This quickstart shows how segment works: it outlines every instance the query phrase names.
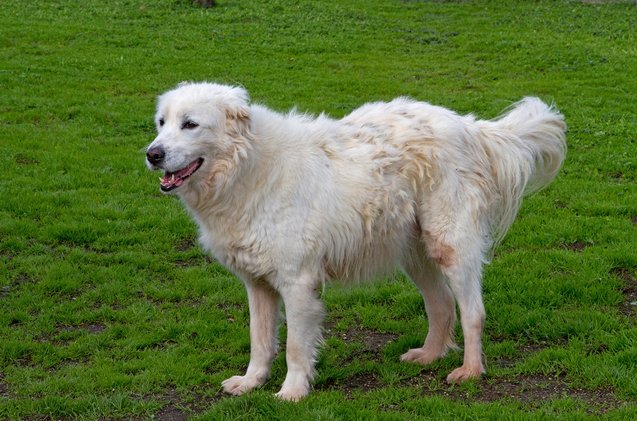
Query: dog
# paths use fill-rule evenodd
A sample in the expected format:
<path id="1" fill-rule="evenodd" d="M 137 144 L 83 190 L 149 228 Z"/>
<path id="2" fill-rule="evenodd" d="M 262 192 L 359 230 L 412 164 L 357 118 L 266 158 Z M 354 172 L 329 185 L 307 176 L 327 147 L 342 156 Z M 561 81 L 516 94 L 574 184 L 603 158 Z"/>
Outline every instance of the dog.
<path id="1" fill-rule="evenodd" d="M 480 377 L 484 372 L 481 339 L 485 314 L 481 290 L 481 270 L 515 218 L 524 195 L 540 190 L 556 177 L 566 155 L 565 118 L 553 107 L 532 96 L 523 99 L 495 120 L 479 120 L 471 115 L 461 116 L 447 109 L 403 97 L 387 102 L 368 103 L 339 120 L 323 114 L 315 117 L 292 111 L 285 115 L 251 102 L 245 88 L 211 83 L 184 83 L 158 97 L 155 121 L 158 135 L 146 150 L 147 167 L 165 172 L 159 183 L 162 192 L 179 196 L 198 224 L 201 245 L 246 285 L 250 316 L 250 360 L 245 375 L 231 377 L 221 383 L 225 392 L 238 396 L 262 385 L 267 380 L 276 351 L 280 305 L 284 306 L 288 330 L 286 346 L 287 374 L 277 397 L 294 402 L 309 394 L 322 334 L 323 306 L 318 294 L 326 281 L 358 282 L 387 275 L 400 267 L 422 292 L 429 324 L 424 344 L 403 354 L 400 360 L 427 365 L 455 348 L 454 331 L 457 303 L 464 337 L 464 363 L 446 377 L 449 383 Z"/>

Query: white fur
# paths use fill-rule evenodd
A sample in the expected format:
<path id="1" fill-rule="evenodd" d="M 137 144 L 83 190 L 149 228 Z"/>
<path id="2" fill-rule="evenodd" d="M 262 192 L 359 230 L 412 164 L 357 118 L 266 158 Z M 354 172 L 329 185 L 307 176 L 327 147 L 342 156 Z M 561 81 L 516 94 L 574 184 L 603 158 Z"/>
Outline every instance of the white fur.
<path id="1" fill-rule="evenodd" d="M 401 359 L 428 365 L 454 347 L 453 332 L 458 302 L 465 341 L 464 363 L 447 377 L 451 383 L 477 377 L 484 372 L 481 356 L 481 334 L 485 314 L 481 294 L 481 267 L 514 220 L 524 194 L 541 189 L 555 177 L 566 154 L 564 117 L 537 98 L 525 98 L 499 119 L 487 122 L 407 98 L 367 104 L 338 121 L 323 115 L 316 118 L 292 112 L 285 116 L 250 102 L 243 88 L 204 83 L 181 85 L 159 97 L 156 119 L 165 121 L 151 147 L 165 149 L 165 161 L 148 167 L 173 172 L 200 157 L 205 161 L 200 169 L 175 190 L 199 224 L 201 244 L 246 284 L 250 309 L 251 358 L 246 374 L 223 381 L 226 392 L 239 395 L 263 384 L 269 375 L 271 362 L 275 356 L 279 305 L 283 301 L 288 327 L 286 354 L 288 372 L 278 397 L 295 401 L 309 394 L 324 311 L 316 292 L 327 279 L 359 281 L 388 274 L 400 266 L 423 292 L 430 328 L 423 347 L 407 351 Z M 200 125 L 193 129 L 181 128 L 186 118 Z"/>

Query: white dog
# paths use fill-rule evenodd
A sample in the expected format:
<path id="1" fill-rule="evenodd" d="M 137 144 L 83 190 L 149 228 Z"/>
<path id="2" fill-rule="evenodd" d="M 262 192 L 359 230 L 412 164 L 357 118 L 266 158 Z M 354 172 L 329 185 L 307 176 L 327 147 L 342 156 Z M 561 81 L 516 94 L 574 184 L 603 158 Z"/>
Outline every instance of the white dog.
<path id="1" fill-rule="evenodd" d="M 309 394 L 319 344 L 324 310 L 316 292 L 326 280 L 359 281 L 388 274 L 400 266 L 422 292 L 430 328 L 422 347 L 409 350 L 400 359 L 427 365 L 454 347 L 455 304 L 459 306 L 465 346 L 463 365 L 447 375 L 450 383 L 478 377 L 483 373 L 481 338 L 485 313 L 481 293 L 481 267 L 514 220 L 524 194 L 540 190 L 555 177 L 566 155 L 564 117 L 537 98 L 525 98 L 497 120 L 486 121 L 460 115 L 443 108 L 405 98 L 367 104 L 338 121 L 322 115 L 316 118 L 291 112 L 283 115 L 251 102 L 243 88 L 206 83 L 185 83 L 159 97 L 156 118 L 158 135 L 146 151 L 148 168 L 164 170 L 160 190 L 178 194 L 200 226 L 200 244 L 244 282 L 249 300 L 251 351 L 247 373 L 224 380 L 223 389 L 238 396 L 265 383 L 277 350 L 277 330 L 281 300 L 284 306 L 288 329 L 286 350 L 287 374 L 277 397 L 295 401 Z"/>

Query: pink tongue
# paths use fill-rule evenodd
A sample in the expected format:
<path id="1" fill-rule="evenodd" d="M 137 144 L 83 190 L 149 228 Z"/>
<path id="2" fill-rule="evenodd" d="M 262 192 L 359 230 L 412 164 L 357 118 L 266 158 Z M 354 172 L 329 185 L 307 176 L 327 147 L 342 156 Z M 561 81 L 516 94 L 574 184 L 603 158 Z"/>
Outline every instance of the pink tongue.
<path id="1" fill-rule="evenodd" d="M 161 185 L 165 187 L 173 186 L 173 185 L 178 187 L 183 184 L 183 179 L 191 175 L 197 166 L 199 162 L 195 161 L 186 167 L 173 173 L 166 173 L 161 181 Z"/>
<path id="2" fill-rule="evenodd" d="M 190 176 L 197 166 L 198 165 L 198 161 L 194 161 L 191 163 L 186 167 L 176 172 L 175 175 L 177 177 L 185 177 Z"/>

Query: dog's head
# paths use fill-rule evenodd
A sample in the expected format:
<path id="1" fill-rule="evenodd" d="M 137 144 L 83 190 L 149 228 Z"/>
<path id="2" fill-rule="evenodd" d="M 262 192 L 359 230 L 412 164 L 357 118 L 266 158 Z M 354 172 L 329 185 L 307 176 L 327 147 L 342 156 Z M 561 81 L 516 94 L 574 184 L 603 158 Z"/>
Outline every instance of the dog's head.
<path id="1" fill-rule="evenodd" d="M 160 182 L 161 191 L 166 193 L 186 190 L 188 186 L 206 186 L 210 188 L 220 179 L 227 177 L 229 172 L 246 153 L 249 148 L 250 126 L 250 115 L 249 98 L 247 92 L 242 88 L 209 83 L 182 83 L 176 88 L 159 96 L 155 119 L 158 135 L 147 149 L 146 158 L 147 166 L 153 170 L 163 170 L 164 174 Z"/>

